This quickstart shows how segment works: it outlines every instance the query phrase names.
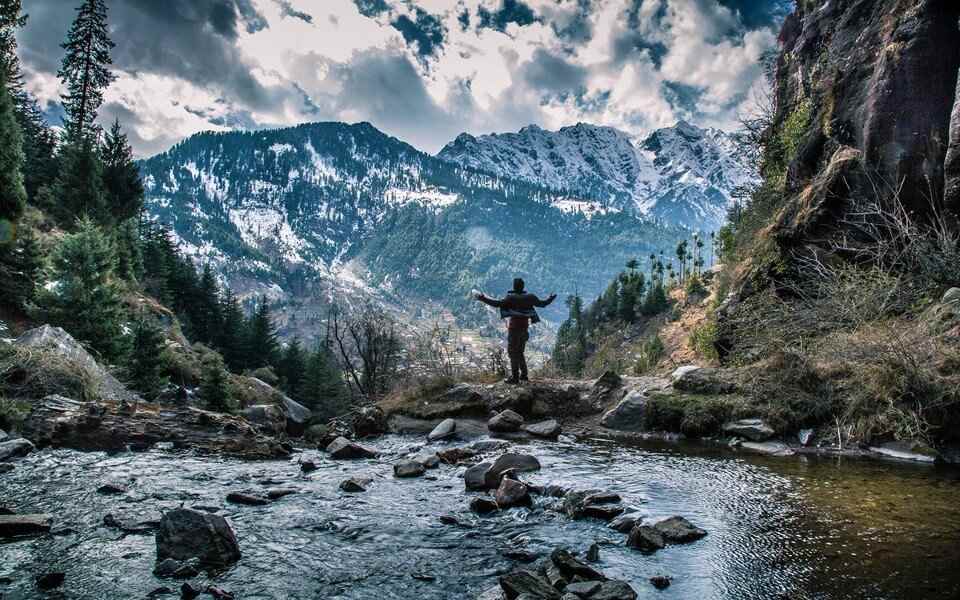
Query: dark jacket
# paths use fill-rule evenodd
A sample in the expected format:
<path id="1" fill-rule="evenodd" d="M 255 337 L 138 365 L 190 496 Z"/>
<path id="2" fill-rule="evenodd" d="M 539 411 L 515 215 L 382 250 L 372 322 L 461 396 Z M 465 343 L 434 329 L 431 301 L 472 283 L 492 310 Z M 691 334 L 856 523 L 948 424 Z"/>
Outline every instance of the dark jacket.
<path id="1" fill-rule="evenodd" d="M 504 319 L 528 319 L 532 323 L 538 323 L 540 319 L 534 307 L 545 307 L 550 305 L 555 298 L 555 295 L 543 300 L 531 293 L 510 291 L 503 299 L 497 300 L 482 295 L 477 299 L 488 305 L 500 309 L 500 316 Z"/>

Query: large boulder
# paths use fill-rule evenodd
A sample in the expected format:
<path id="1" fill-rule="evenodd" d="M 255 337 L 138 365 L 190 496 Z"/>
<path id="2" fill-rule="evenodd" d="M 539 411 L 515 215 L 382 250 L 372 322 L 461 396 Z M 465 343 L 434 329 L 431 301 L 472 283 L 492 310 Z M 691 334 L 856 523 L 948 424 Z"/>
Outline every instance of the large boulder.
<path id="1" fill-rule="evenodd" d="M 521 482 L 510 478 L 504 477 L 496 491 L 494 497 L 497 504 L 500 508 L 507 508 L 515 506 L 529 506 L 531 502 L 529 491 L 527 486 Z"/>
<path id="2" fill-rule="evenodd" d="M 486 480 L 486 475 L 493 463 L 488 462 L 484 462 L 472 466 L 467 469 L 464 474 L 465 490 L 472 491 L 487 489 Z"/>
<path id="3" fill-rule="evenodd" d="M 567 579 L 574 579 L 575 577 L 588 581 L 603 580 L 607 578 L 599 571 L 590 565 L 574 556 L 568 551 L 564 549 L 555 549 L 551 554 L 550 558 L 553 563 Z"/>
<path id="4" fill-rule="evenodd" d="M 224 517 L 214 514 L 186 508 L 178 508 L 164 514 L 156 534 L 156 557 L 158 562 L 168 558 L 183 561 L 196 558 L 204 565 L 225 566 L 236 562 L 242 556 L 235 533 Z"/>
<path id="5" fill-rule="evenodd" d="M 333 459 L 356 459 L 375 458 L 380 454 L 375 450 L 351 441 L 343 437 L 338 437 L 325 448 Z"/>
<path id="6" fill-rule="evenodd" d="M 673 379 L 673 388 L 690 393 L 713 395 L 734 393 L 737 388 L 735 384 L 723 370 L 715 368 L 686 368 L 682 367 L 675 372 Z"/>
<path id="7" fill-rule="evenodd" d="M 723 425 L 723 432 L 728 435 L 742 437 L 757 442 L 762 442 L 767 440 L 773 436 L 775 432 L 768 424 L 761 419 L 755 418 L 750 419 L 745 419 L 729 422 Z"/>
<path id="8" fill-rule="evenodd" d="M 85 394 L 89 394 L 89 400 L 98 399 L 132 402 L 139 400 L 138 396 L 123 385 L 106 369 L 100 365 L 86 349 L 69 334 L 61 328 L 48 325 L 42 325 L 24 333 L 12 343 L 17 348 L 41 351 L 58 357 L 62 364 L 57 365 L 57 369 L 69 369 L 75 385 L 81 382 Z M 43 395 L 54 393 L 69 393 L 69 390 L 46 390 Z M 39 368 L 44 368 L 42 361 Z"/>
<path id="9" fill-rule="evenodd" d="M 15 458 L 24 456 L 34 450 L 34 446 L 29 440 L 22 439 L 14 439 L 3 442 L 0 442 L 0 462 Z"/>
<path id="10" fill-rule="evenodd" d="M 656 530 L 660 532 L 667 543 L 676 544 L 686 543 L 698 540 L 706 536 L 707 532 L 700 528 L 695 526 L 688 520 L 681 516 L 674 516 L 669 518 L 658 521 L 653 526 Z"/>
<path id="11" fill-rule="evenodd" d="M 451 418 L 447 418 L 440 422 L 427 436 L 429 441 L 437 441 L 449 438 L 455 435 L 457 424 L 455 420 Z"/>
<path id="12" fill-rule="evenodd" d="M 538 460 L 534 457 L 530 455 L 511 453 L 506 453 L 497 458 L 484 475 L 485 486 L 490 489 L 497 489 L 505 472 L 510 471 L 517 473 L 522 472 L 531 472 L 540 470 L 541 466 Z"/>
<path id="13" fill-rule="evenodd" d="M 388 425 L 386 416 L 383 410 L 377 406 L 367 406 L 362 408 L 358 411 L 351 424 L 354 434 L 358 437 L 370 437 L 380 435 L 388 431 Z"/>
<path id="14" fill-rule="evenodd" d="M 492 417 L 488 422 L 488 427 L 490 431 L 495 432 L 507 433 L 519 431 L 524 423 L 524 418 L 513 410 L 507 409 Z"/>
<path id="15" fill-rule="evenodd" d="M 629 393 L 612 408 L 605 413 L 601 419 L 601 425 L 607 428 L 624 431 L 639 431 L 644 428 L 646 409 L 648 398 L 644 392 L 638 390 Z"/>
<path id="16" fill-rule="evenodd" d="M 255 408 L 264 404 L 273 404 L 283 415 L 283 431 L 293 437 L 302 437 L 312 416 L 312 411 L 306 407 L 298 403 L 279 390 L 260 379 L 253 377 L 243 377 L 242 382 L 252 396 L 259 398 L 259 404 L 249 407 Z M 270 410 L 269 415 L 271 424 L 276 422 L 275 414 Z M 264 418 L 254 411 L 253 416 L 257 418 Z"/>
<path id="17" fill-rule="evenodd" d="M 239 413 L 249 422 L 255 425 L 262 431 L 271 435 L 282 435 L 286 430 L 286 415 L 281 407 L 273 404 L 260 404 L 249 406 Z"/>
<path id="18" fill-rule="evenodd" d="M 665 547 L 666 542 L 662 533 L 657 529 L 651 526 L 643 525 L 637 525 L 630 532 L 627 541 L 627 546 L 635 548 L 643 552 L 650 553 L 654 552 Z"/>
<path id="19" fill-rule="evenodd" d="M 560 600 L 561 594 L 546 580 L 538 574 L 528 570 L 519 570 L 499 577 L 499 583 L 508 600 L 515 600 L 522 595 L 526 594 L 533 598 L 548 600 Z"/>
<path id="20" fill-rule="evenodd" d="M 303 435 L 312 416 L 312 411 L 303 405 L 284 395 L 282 400 L 287 419 L 287 434 L 294 437 L 299 437 Z"/>

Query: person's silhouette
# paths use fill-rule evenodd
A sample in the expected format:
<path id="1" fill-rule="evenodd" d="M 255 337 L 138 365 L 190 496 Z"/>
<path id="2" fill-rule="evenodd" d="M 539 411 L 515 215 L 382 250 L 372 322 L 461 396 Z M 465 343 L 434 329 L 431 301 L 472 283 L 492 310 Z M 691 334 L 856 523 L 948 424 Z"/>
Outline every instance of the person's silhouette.
<path id="1" fill-rule="evenodd" d="M 541 300 L 535 295 L 525 291 L 525 284 L 522 278 L 515 278 L 513 284 L 513 289 L 503 299 L 491 299 L 480 293 L 475 294 L 476 299 L 490 306 L 500 309 L 500 317 L 507 320 L 508 338 L 508 354 L 511 365 L 511 376 L 506 382 L 515 384 L 528 380 L 528 371 L 524 355 L 526 344 L 529 338 L 529 324 L 539 322 L 539 316 L 536 312 L 535 307 L 546 307 L 556 298 L 556 294 L 551 294 L 546 300 Z"/>

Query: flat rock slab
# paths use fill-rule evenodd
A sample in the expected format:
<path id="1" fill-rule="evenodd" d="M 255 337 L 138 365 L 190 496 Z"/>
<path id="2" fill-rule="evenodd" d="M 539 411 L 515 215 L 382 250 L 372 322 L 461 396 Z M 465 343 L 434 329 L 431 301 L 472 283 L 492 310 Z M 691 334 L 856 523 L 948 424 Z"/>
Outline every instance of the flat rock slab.
<path id="1" fill-rule="evenodd" d="M 260 506 L 269 504 L 270 500 L 267 498 L 251 494 L 240 492 L 232 492 L 227 495 L 226 500 L 231 503 L 236 504 L 252 506 Z"/>
<path id="2" fill-rule="evenodd" d="M 773 436 L 776 432 L 768 424 L 761 419 L 742 419 L 735 421 L 729 422 L 723 425 L 723 432 L 729 435 L 742 437 L 755 442 L 762 442 L 767 440 Z"/>
<path id="3" fill-rule="evenodd" d="M 630 532 L 626 544 L 643 552 L 650 553 L 654 552 L 665 547 L 666 542 L 662 533 L 657 529 L 651 526 L 645 525 L 637 525 Z"/>
<path id="4" fill-rule="evenodd" d="M 887 443 L 879 446 L 868 447 L 870 451 L 885 457 L 916 462 L 933 463 L 936 459 L 937 453 L 925 445 L 918 442 L 901 441 Z"/>
<path id="5" fill-rule="evenodd" d="M 786 444 L 782 442 L 771 442 L 742 442 L 739 447 L 755 453 L 776 456 L 792 456 L 796 452 Z"/>
<path id="6" fill-rule="evenodd" d="M 706 531 L 694 525 L 684 517 L 678 516 L 674 516 L 659 521 L 654 524 L 654 528 L 658 530 L 663 536 L 665 541 L 672 544 L 680 544 L 692 542 L 701 539 L 707 535 Z"/>
<path id="7" fill-rule="evenodd" d="M 590 565 L 574 556 L 569 551 L 562 549 L 555 549 L 551 554 L 550 558 L 554 565 L 558 568 L 565 578 L 570 579 L 578 577 L 584 580 L 593 581 L 605 580 L 606 578 L 602 573 Z"/>
<path id="8" fill-rule="evenodd" d="M 550 419 L 540 422 L 524 425 L 522 430 L 534 436 L 549 439 L 556 439 L 560 434 L 562 429 L 559 423 L 554 419 Z"/>
<path id="9" fill-rule="evenodd" d="M 531 571 L 525 570 L 519 570 L 500 577 L 499 582 L 502 589 L 508 600 L 515 600 L 522 595 L 527 594 L 534 598 L 548 600 L 560 600 L 561 595 L 549 582 L 539 575 Z"/>
<path id="10" fill-rule="evenodd" d="M 524 424 L 524 420 L 522 416 L 513 410 L 507 409 L 499 413 L 489 420 L 487 425 L 489 430 L 493 432 L 502 432 L 506 433 L 519 431 Z"/>
<path id="11" fill-rule="evenodd" d="M 28 440 L 21 438 L 0 442 L 0 461 L 5 461 L 14 458 L 25 456 L 34 450 L 34 445 Z"/>
<path id="12" fill-rule="evenodd" d="M 8 538 L 32 535 L 39 535 L 50 531 L 52 524 L 52 516 L 47 514 L 15 514 L 11 515 L 0 515 L 0 538 Z"/>

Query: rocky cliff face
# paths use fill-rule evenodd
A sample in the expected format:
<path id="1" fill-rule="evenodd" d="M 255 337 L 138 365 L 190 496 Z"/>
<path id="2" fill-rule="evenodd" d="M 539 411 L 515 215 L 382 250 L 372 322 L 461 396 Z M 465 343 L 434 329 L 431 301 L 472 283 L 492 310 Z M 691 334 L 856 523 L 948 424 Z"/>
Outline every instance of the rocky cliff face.
<path id="1" fill-rule="evenodd" d="M 960 66 L 960 3 L 941 0 L 868 0 L 816 2 L 802 0 L 783 26 L 775 89 L 776 113 L 774 129 L 789 123 L 804 125 L 796 155 L 787 167 L 786 188 L 790 198 L 776 225 L 780 246 L 800 246 L 831 227 L 855 197 L 888 199 L 897 190 L 905 207 L 917 215 L 929 214 L 932 201 L 940 202 L 949 179 L 954 212 L 957 208 L 956 123 L 951 160 L 947 161 L 951 116 L 955 112 L 957 73 Z"/>

